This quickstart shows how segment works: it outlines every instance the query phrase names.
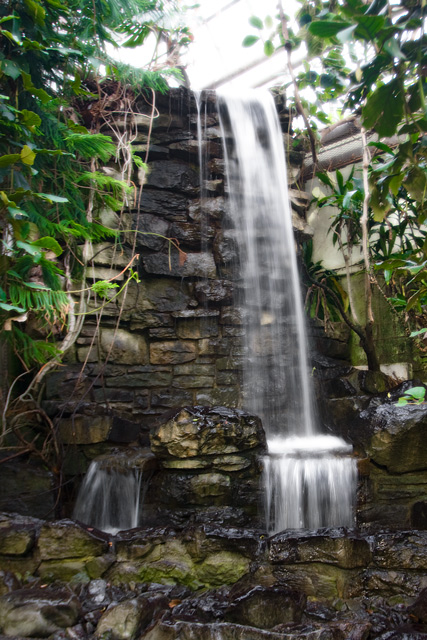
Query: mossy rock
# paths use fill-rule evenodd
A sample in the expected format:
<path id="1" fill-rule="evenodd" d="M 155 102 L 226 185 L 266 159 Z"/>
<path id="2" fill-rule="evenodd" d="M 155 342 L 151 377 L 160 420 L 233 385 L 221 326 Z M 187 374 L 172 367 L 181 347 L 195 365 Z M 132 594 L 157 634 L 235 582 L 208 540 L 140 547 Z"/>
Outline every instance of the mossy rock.
<path id="1" fill-rule="evenodd" d="M 61 520 L 50 523 L 45 523 L 42 528 L 39 536 L 38 545 L 41 559 L 44 560 L 79 558 L 102 555 L 108 551 L 108 543 L 105 539 L 94 534 L 81 527 L 71 520 Z"/>
<path id="2" fill-rule="evenodd" d="M 38 575 L 46 582 L 51 583 L 58 581 L 65 583 L 69 582 L 86 584 L 91 580 L 87 568 L 87 564 L 94 560 L 92 558 L 85 559 L 56 561 L 43 561 L 39 566 L 37 570 Z"/>
<path id="3" fill-rule="evenodd" d="M 237 582 L 241 578 L 249 571 L 250 560 L 243 556 L 234 552 L 226 551 L 222 551 L 210 555 L 204 560 L 202 564 L 197 567 L 197 576 L 201 583 L 214 587 Z"/>

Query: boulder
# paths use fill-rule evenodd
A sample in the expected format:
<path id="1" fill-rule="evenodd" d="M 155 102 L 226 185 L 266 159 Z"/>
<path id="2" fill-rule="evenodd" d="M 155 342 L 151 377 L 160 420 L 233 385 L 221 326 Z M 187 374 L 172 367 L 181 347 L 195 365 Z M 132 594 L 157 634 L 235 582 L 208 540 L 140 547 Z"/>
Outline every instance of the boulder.
<path id="1" fill-rule="evenodd" d="M 101 638 L 106 634 L 114 640 L 132 640 L 137 637 L 138 633 L 150 622 L 153 614 L 153 606 L 147 598 L 141 597 L 137 597 L 109 607 L 105 613 L 101 616 L 95 632 L 96 637 Z"/>
<path id="2" fill-rule="evenodd" d="M 370 437 L 365 444 L 366 452 L 376 464 L 386 468 L 390 473 L 406 473 L 414 471 L 427 470 L 427 449 L 425 445 L 425 436 L 427 428 L 427 405 L 415 405 L 397 406 L 393 403 L 389 403 L 363 411 L 360 417 L 367 437 L 370 432 Z"/>
<path id="3" fill-rule="evenodd" d="M 300 532 L 290 531 L 277 534 L 271 539 L 269 557 L 270 561 L 275 564 L 313 563 L 318 562 L 335 565 L 344 569 L 350 569 L 367 566 L 371 559 L 370 543 L 364 538 L 353 534 L 344 529 L 335 529 L 337 530 L 310 532 L 306 531 Z"/>
<path id="4" fill-rule="evenodd" d="M 22 556 L 28 554 L 34 547 L 36 538 L 42 525 L 42 521 L 35 518 L 28 517 L 15 514 L 12 521 L 10 517 L 4 516 L 0 514 L 0 556 L 4 555 L 9 556 Z"/>
<path id="5" fill-rule="evenodd" d="M 158 458 L 165 460 L 172 458 L 185 459 L 206 456 L 230 454 L 235 454 L 245 450 L 260 449 L 265 448 L 265 437 L 260 418 L 237 409 L 233 410 L 222 407 L 186 407 L 171 416 L 151 434 L 151 446 L 153 451 Z"/>
<path id="6" fill-rule="evenodd" d="M 300 623 L 306 602 L 305 594 L 295 592 L 280 586 L 265 587 L 258 585 L 242 595 L 231 603 L 225 613 L 225 620 L 262 629 L 271 629 L 277 625 L 291 623 Z"/>
<path id="7" fill-rule="evenodd" d="M 41 530 L 38 542 L 41 560 L 61 560 L 65 558 L 83 558 L 102 555 L 108 551 L 108 543 L 106 537 L 99 532 L 90 531 L 80 526 L 71 520 L 64 519 L 50 523 L 45 523 Z"/>
<path id="8" fill-rule="evenodd" d="M 46 637 L 59 630 L 72 626 L 77 622 L 80 612 L 80 604 L 77 598 L 69 590 L 61 589 L 37 588 L 33 589 L 27 588 L 11 592 L 0 597 L 0 630 L 3 634 L 11 636 L 38 637 Z"/>

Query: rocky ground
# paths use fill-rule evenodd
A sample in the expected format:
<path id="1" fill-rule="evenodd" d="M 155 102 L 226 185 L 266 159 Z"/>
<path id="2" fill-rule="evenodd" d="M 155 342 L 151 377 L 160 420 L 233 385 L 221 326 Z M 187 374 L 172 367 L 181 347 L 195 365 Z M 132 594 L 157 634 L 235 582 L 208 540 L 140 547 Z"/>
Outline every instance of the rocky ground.
<path id="1" fill-rule="evenodd" d="M 263 530 L 235 528 L 190 522 L 183 528 L 141 528 L 111 536 L 68 520 L 45 522 L 32 518 L 2 514 L 0 525 L 0 632 L 6 637 L 48 637 L 54 640 L 93 638 L 125 640 L 283 640 L 301 638 L 312 640 L 427 639 L 427 531 L 365 533 L 341 529 L 281 533 L 269 538 Z"/>

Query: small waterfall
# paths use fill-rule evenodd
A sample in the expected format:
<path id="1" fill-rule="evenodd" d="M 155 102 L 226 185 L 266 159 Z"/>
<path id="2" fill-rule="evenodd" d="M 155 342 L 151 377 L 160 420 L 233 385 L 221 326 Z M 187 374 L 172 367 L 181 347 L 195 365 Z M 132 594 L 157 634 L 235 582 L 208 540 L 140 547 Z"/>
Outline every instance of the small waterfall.
<path id="1" fill-rule="evenodd" d="M 287 188 L 287 175 L 282 133 L 273 98 L 268 92 L 251 91 L 247 96 L 219 94 L 218 101 L 224 148 L 230 210 L 234 223 L 239 252 L 241 283 L 240 301 L 245 330 L 244 347 L 243 395 L 245 407 L 261 417 L 267 434 L 269 454 L 265 460 L 265 484 L 267 524 L 271 533 L 287 528 L 316 528 L 322 526 L 351 526 L 353 522 L 353 496 L 355 492 L 355 461 L 347 455 L 352 450 L 340 438 L 320 435 L 316 422 L 311 377 L 308 366 L 305 320 L 299 281 L 291 212 Z"/>
<path id="2" fill-rule="evenodd" d="M 353 526 L 356 477 L 356 466 L 349 456 L 353 447 L 345 444 L 339 437 L 318 435 L 304 438 L 292 437 L 285 439 L 279 438 L 268 441 L 269 455 L 264 457 L 265 513 L 267 528 L 271 532 L 300 528 L 317 529 L 321 527 L 342 526 Z"/>
<path id="3" fill-rule="evenodd" d="M 92 461 L 80 488 L 73 513 L 73 518 L 103 531 L 114 534 L 119 531 L 138 527 L 139 519 L 142 470 L 132 465 L 134 461 L 126 456 L 105 456 Z"/>

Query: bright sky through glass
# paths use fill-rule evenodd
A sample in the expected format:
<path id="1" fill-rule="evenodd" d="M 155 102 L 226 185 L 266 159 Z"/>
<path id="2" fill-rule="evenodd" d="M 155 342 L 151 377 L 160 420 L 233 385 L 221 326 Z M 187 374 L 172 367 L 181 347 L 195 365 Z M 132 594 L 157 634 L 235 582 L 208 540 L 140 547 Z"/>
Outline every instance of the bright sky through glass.
<path id="1" fill-rule="evenodd" d="M 231 85 L 235 88 L 259 86 L 263 84 L 271 84 L 276 75 L 284 72 L 286 68 L 286 54 L 282 51 L 269 58 L 265 57 L 262 40 L 247 49 L 242 46 L 243 39 L 249 34 L 260 35 L 267 39 L 271 34 L 269 29 L 260 31 L 249 25 L 249 18 L 254 15 L 263 20 L 269 15 L 273 20 L 274 28 L 277 24 L 277 0 L 200 0 L 199 8 L 188 12 L 186 18 L 193 32 L 194 40 L 184 58 L 191 83 L 193 89 L 215 88 L 220 84 L 224 86 Z M 289 0 L 284 3 L 285 11 L 292 15 L 296 9 L 298 3 L 294 0 Z M 243 72 L 252 62 L 260 62 L 251 69 Z"/>
<path id="2" fill-rule="evenodd" d="M 277 27 L 277 0 L 210 0 L 199 0 L 197 8 L 185 11 L 178 18 L 181 23 L 189 26 L 195 39 L 183 54 L 182 63 L 186 68 L 192 89 L 215 88 L 228 85 L 234 88 L 245 88 L 282 83 L 286 82 L 286 54 L 282 49 L 269 58 L 264 55 L 262 38 L 267 39 L 271 34 L 271 29 L 257 30 L 249 24 L 249 18 L 254 15 L 264 21 L 268 15 L 273 19 L 273 28 Z M 147 65 L 152 57 L 156 48 L 154 36 L 148 38 L 144 46 L 133 49 L 109 49 L 110 54 L 115 58 L 138 67 Z M 291 18 L 299 6 L 297 0 L 284 0 L 285 11 Z M 251 47 L 246 48 L 241 45 L 246 35 L 261 35 L 261 40 Z M 166 17 L 165 26 L 173 26 L 177 21 L 177 16 Z M 192 6 L 194 0 L 181 0 L 181 7 Z M 259 63 L 249 69 L 252 63 Z M 165 58 L 160 58 L 159 62 L 163 62 Z M 276 79 L 282 73 L 282 79 Z M 165 48 L 161 46 L 159 53 Z"/>

